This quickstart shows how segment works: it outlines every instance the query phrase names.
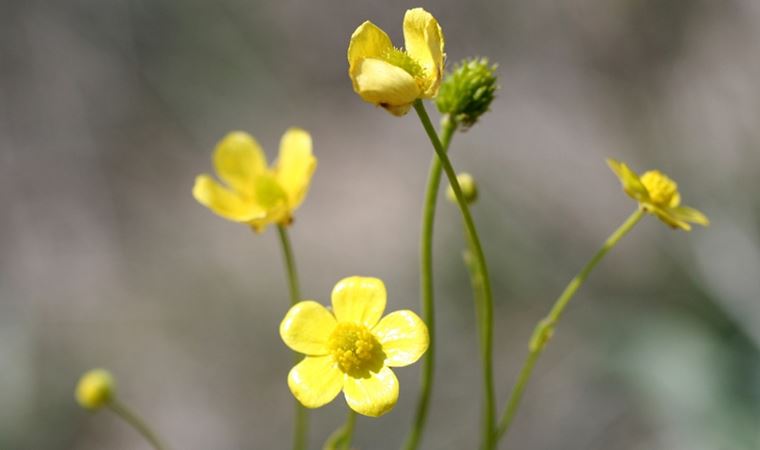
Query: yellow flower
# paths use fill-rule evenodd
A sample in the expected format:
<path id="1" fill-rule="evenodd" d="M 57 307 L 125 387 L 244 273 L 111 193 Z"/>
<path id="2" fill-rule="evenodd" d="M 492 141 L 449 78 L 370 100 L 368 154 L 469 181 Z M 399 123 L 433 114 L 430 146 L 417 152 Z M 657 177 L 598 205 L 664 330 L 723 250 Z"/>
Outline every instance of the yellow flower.
<path id="1" fill-rule="evenodd" d="M 293 213 L 302 202 L 308 190 L 311 177 L 317 165 L 316 159 L 312 154 L 312 140 L 308 132 L 297 128 L 291 128 L 282 136 L 278 161 L 271 167 L 267 167 L 266 157 L 258 142 L 247 133 L 238 131 L 230 133 L 219 142 L 214 150 L 213 161 L 217 174 L 226 186 L 215 181 L 210 175 L 202 174 L 196 178 L 193 193 L 196 200 L 220 216 L 232 221 L 250 224 L 256 232 L 261 232 L 270 224 L 288 224 L 292 221 Z"/>
<path id="2" fill-rule="evenodd" d="M 351 38 L 348 50 L 349 74 L 355 91 L 366 101 L 383 107 L 396 116 L 404 115 L 410 108 L 413 102 L 420 98 L 432 98 L 437 95 L 442 76 L 445 57 L 444 48 L 444 39 L 440 26 L 434 17 L 422 8 L 408 9 L 404 17 L 403 28 L 405 43 L 405 50 L 395 48 L 385 32 L 369 21 L 365 22 L 356 29 Z"/>
<path id="3" fill-rule="evenodd" d="M 76 388 L 75 395 L 77 402 L 84 408 L 93 410 L 98 409 L 108 404 L 113 398 L 115 394 L 115 383 L 113 377 L 108 371 L 101 369 L 95 369 L 87 372 L 80 379 Z"/>
<path id="4" fill-rule="evenodd" d="M 332 311 L 314 301 L 303 301 L 293 306 L 280 324 L 280 334 L 285 344 L 293 350 L 306 355 L 304 359 L 290 370 L 288 384 L 294 396 L 306 407 L 317 408 L 330 402 L 342 391 L 350 408 L 363 415 L 376 417 L 386 413 L 396 404 L 399 393 L 398 379 L 390 368 L 410 365 L 419 359 L 429 347 L 428 328 L 416 314 L 408 310 L 397 311 L 382 317 L 386 304 L 386 291 L 383 282 L 376 278 L 354 276 L 338 281 L 332 292 Z"/>
<path id="5" fill-rule="evenodd" d="M 689 222 L 709 226 L 709 220 L 701 211 L 685 206 L 681 206 L 681 197 L 676 183 L 660 171 L 654 170 L 646 172 L 640 177 L 625 164 L 608 158 L 607 163 L 620 180 L 624 191 L 630 196 L 638 201 L 641 209 L 656 216 L 665 223 L 673 228 L 679 228 L 686 231 L 692 230 Z"/>

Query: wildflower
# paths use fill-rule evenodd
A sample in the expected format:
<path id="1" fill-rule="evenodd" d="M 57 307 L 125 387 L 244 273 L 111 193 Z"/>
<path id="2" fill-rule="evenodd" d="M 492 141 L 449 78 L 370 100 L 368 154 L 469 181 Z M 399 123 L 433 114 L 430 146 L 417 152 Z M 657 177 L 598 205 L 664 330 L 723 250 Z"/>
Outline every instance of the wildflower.
<path id="1" fill-rule="evenodd" d="M 238 131 L 229 133 L 216 146 L 213 156 L 213 162 L 218 176 L 227 186 L 220 184 L 209 175 L 203 174 L 196 178 L 193 193 L 197 201 L 225 219 L 248 224 L 258 232 L 263 232 L 267 225 L 272 224 L 288 225 L 292 221 L 293 213 L 302 202 L 308 190 L 311 178 L 317 164 L 316 158 L 312 154 L 312 140 L 308 132 L 297 128 L 291 128 L 282 136 L 278 161 L 271 167 L 267 167 L 266 157 L 258 142 L 247 133 Z"/>
<path id="2" fill-rule="evenodd" d="M 692 230 L 689 222 L 709 226 L 709 220 L 701 211 L 685 206 L 681 206 L 681 197 L 676 183 L 660 171 L 654 170 L 646 172 L 640 177 L 625 164 L 608 158 L 607 163 L 620 180 L 624 191 L 631 197 L 638 201 L 640 208 L 644 211 L 655 215 L 665 223 L 675 229 L 679 228 L 686 231 Z"/>
<path id="3" fill-rule="evenodd" d="M 463 172 L 457 175 L 457 180 L 459 184 L 466 203 L 471 204 L 477 200 L 478 194 L 477 184 L 472 176 L 468 173 Z M 457 200 L 453 188 L 449 185 L 446 192 L 446 196 L 449 201 L 456 204 Z"/>
<path id="4" fill-rule="evenodd" d="M 386 305 L 386 291 L 383 282 L 376 278 L 354 276 L 338 281 L 332 292 L 332 311 L 311 300 L 299 302 L 290 309 L 280 325 L 280 334 L 285 344 L 293 350 L 306 355 L 304 359 L 290 370 L 287 383 L 294 396 L 306 407 L 316 408 L 331 402 L 342 390 L 349 407 L 360 414 L 376 417 L 386 413 L 396 404 L 399 393 L 398 379 L 390 368 L 410 365 L 419 359 L 428 348 L 429 340 L 427 327 L 414 312 L 407 310 L 394 311 L 381 319 Z"/>
<path id="5" fill-rule="evenodd" d="M 449 115 L 455 122 L 466 130 L 477 122 L 478 118 L 488 111 L 498 89 L 497 80 L 495 73 L 497 66 L 490 64 L 487 58 L 465 59 L 456 65 L 453 71 L 447 75 L 441 85 L 439 94 L 435 101 L 440 112 Z"/>
<path id="6" fill-rule="evenodd" d="M 403 28 L 405 43 L 405 50 L 395 48 L 387 34 L 370 21 L 366 21 L 356 29 L 351 38 L 348 50 L 349 73 L 355 92 L 366 101 L 383 107 L 396 116 L 401 116 L 407 113 L 414 101 L 421 98 L 432 98 L 437 95 L 442 76 L 445 57 L 444 48 L 444 38 L 437 20 L 429 13 L 421 8 L 408 9 L 404 17 Z"/>
<path id="7" fill-rule="evenodd" d="M 115 394 L 115 382 L 113 377 L 108 371 L 101 369 L 95 369 L 87 372 L 81 377 L 76 388 L 75 395 L 77 402 L 84 408 L 93 410 L 101 408 L 111 402 Z"/>

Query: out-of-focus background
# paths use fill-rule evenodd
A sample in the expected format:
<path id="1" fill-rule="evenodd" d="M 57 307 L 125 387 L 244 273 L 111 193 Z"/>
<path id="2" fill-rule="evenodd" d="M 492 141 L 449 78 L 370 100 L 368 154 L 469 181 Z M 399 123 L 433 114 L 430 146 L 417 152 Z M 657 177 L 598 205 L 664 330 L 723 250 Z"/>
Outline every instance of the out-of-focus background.
<path id="1" fill-rule="evenodd" d="M 292 361 L 276 330 L 289 302 L 276 233 L 259 234 L 215 216 L 192 200 L 191 189 L 195 175 L 211 171 L 210 156 L 214 143 L 232 128 L 252 132 L 274 159 L 282 131 L 295 124 L 312 131 L 319 164 L 311 190 L 291 231 L 305 296 L 327 303 L 335 281 L 352 274 L 379 276 L 388 284 L 389 309 L 419 308 L 417 250 L 423 187 L 432 150 L 414 114 L 398 119 L 362 101 L 352 92 L 345 57 L 349 36 L 362 21 L 370 18 L 402 46 L 401 21 L 408 2 L 129 0 L 3 0 L 0 7 L 0 449 L 145 449 L 140 436 L 108 413 L 91 415 L 77 407 L 71 394 L 79 374 L 92 367 L 107 367 L 117 376 L 121 398 L 143 414 L 176 450 L 286 449 L 290 444 L 292 398 L 284 381 Z M 504 449 L 730 450 L 760 447 L 760 8 L 756 0 L 532 1 L 423 1 L 444 28 L 449 63 L 480 54 L 499 64 L 500 91 L 490 113 L 466 134 L 456 134 L 451 151 L 456 167 L 476 175 L 482 196 L 474 211 L 493 273 L 496 298 L 496 377 L 501 408 L 516 377 L 533 326 L 567 282 L 635 207 L 604 163 L 605 156 L 626 160 L 637 171 L 658 167 L 678 180 L 685 202 L 708 213 L 712 227 L 677 233 L 648 216 L 605 260 L 576 297 L 539 366 Z M 436 383 L 424 449 L 476 449 L 480 394 L 473 307 L 461 255 L 463 240 L 458 211 L 443 201 L 439 209 L 435 247 L 440 341 Z M 398 371 L 402 396 L 394 411 L 379 419 L 358 421 L 356 448 L 396 449 L 405 438 L 419 386 L 418 365 Z M 311 448 L 317 448 L 345 416 L 343 400 L 312 413 Z"/>

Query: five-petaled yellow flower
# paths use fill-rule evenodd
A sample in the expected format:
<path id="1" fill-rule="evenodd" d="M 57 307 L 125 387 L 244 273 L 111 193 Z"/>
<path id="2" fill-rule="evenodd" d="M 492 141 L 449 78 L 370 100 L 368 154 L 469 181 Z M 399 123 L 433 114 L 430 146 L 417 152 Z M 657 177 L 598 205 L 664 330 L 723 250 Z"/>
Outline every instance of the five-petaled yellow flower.
<path id="1" fill-rule="evenodd" d="M 654 170 L 646 172 L 640 177 L 625 164 L 608 158 L 607 163 L 618 177 L 625 192 L 639 202 L 640 208 L 645 211 L 656 216 L 669 226 L 687 231 L 692 230 L 689 222 L 709 226 L 709 220 L 703 213 L 693 208 L 680 205 L 681 199 L 676 183 L 660 171 Z"/>
<path id="2" fill-rule="evenodd" d="M 238 131 L 229 133 L 216 146 L 213 156 L 213 163 L 218 176 L 227 186 L 222 185 L 206 174 L 196 177 L 193 193 L 196 200 L 220 216 L 232 221 L 250 224 L 256 232 L 261 232 L 270 224 L 289 224 L 292 220 L 294 210 L 301 204 L 308 190 L 311 178 L 317 164 L 316 158 L 312 154 L 312 140 L 308 132 L 297 128 L 291 128 L 282 136 L 278 161 L 271 167 L 267 166 L 265 154 L 256 140 L 247 133 Z"/>
<path id="3" fill-rule="evenodd" d="M 338 281 L 332 292 L 332 311 L 312 300 L 303 301 L 291 307 L 280 325 L 280 334 L 285 344 L 295 351 L 307 356 L 290 370 L 288 384 L 294 396 L 306 407 L 316 408 L 331 402 L 342 390 L 350 408 L 363 415 L 377 417 L 389 411 L 396 404 L 399 393 L 398 380 L 390 367 L 401 367 L 414 363 L 424 354 L 429 344 L 428 330 L 423 321 L 412 311 L 402 310 L 391 313 L 381 319 L 386 305 L 386 290 L 382 281 L 376 278 L 354 276 Z"/>
<path id="4" fill-rule="evenodd" d="M 369 21 L 365 22 L 356 29 L 351 38 L 348 50 L 349 74 L 355 91 L 366 101 L 383 107 L 396 116 L 404 115 L 410 108 L 413 102 L 420 98 L 432 98 L 437 95 L 442 76 L 445 57 L 443 33 L 436 19 L 422 8 L 416 8 L 407 11 L 404 17 L 403 28 L 405 43 L 405 50 L 395 48 L 385 32 Z"/>

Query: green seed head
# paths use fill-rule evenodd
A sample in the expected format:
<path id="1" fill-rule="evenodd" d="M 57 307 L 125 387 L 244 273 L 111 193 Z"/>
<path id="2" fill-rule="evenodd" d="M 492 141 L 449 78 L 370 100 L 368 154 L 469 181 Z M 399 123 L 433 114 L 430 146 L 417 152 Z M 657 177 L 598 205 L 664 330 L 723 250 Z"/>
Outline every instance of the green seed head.
<path id="1" fill-rule="evenodd" d="M 498 66 L 489 64 L 488 58 L 465 59 L 456 65 L 453 71 L 445 77 L 436 100 L 436 104 L 440 112 L 448 115 L 458 124 L 466 129 L 475 124 L 480 116 L 487 112 L 498 88 L 495 72 Z"/>

